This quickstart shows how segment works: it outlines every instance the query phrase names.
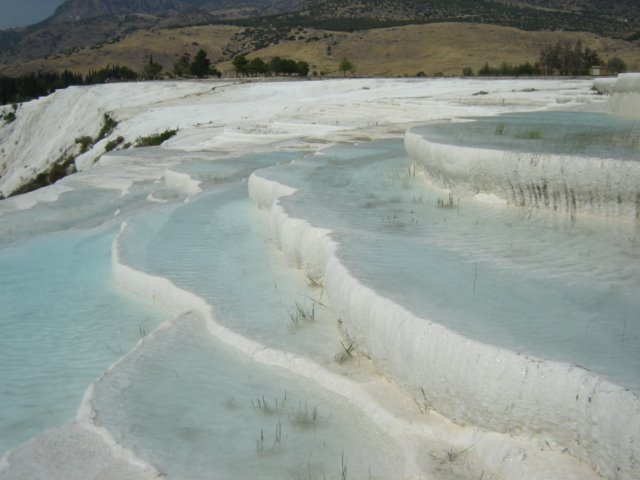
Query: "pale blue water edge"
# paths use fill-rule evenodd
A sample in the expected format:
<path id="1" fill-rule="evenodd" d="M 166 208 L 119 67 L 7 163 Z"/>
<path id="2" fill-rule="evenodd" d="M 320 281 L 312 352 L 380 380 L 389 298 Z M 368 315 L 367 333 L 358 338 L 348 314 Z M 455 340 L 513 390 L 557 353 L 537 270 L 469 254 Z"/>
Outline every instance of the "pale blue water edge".
<path id="1" fill-rule="evenodd" d="M 346 401 L 302 379 L 276 369 L 260 366 L 211 338 L 201 322 L 182 320 L 147 339 L 137 350 L 127 354 L 134 344 L 157 326 L 161 318 L 154 309 L 118 291 L 111 283 L 111 246 L 121 221 L 127 218 L 129 226 L 120 241 L 124 262 L 147 273 L 162 275 L 212 302 L 217 317 L 238 331 L 269 344 L 305 353 L 312 344 L 319 359 L 330 362 L 339 347 L 335 324 L 327 320 L 328 313 L 319 311 L 309 325 L 291 326 L 289 314 L 297 303 L 315 309 L 311 295 L 321 297 L 320 289 L 309 287 L 303 274 L 290 267 L 268 238 L 267 217 L 249 202 L 244 179 L 254 168 L 290 160 L 300 154 L 275 153 L 217 162 L 188 162 L 173 169 L 188 173 L 211 189 L 184 204 L 176 202 L 160 205 L 142 201 L 154 188 L 142 188 L 137 206 L 123 205 L 133 218 L 122 215 L 101 227 L 64 231 L 67 227 L 90 226 L 92 216 L 77 212 L 69 218 L 55 210 L 55 202 L 43 207 L 52 214 L 44 228 L 29 229 L 16 215 L 3 219 L 19 233 L 0 252 L 3 288 L 0 299 L 7 308 L 2 322 L 2 404 L 3 409 L 2 452 L 46 429 L 72 420 L 84 391 L 112 363 L 126 354 L 125 359 L 96 385 L 92 403 L 98 424 L 105 426 L 120 443 L 174 478 L 227 478 L 247 475 L 265 478 L 340 478 L 343 465 L 352 475 L 388 478 L 401 468 L 402 456 L 389 439 Z M 96 209 L 95 223 L 111 218 L 114 196 L 97 197 L 102 207 L 83 205 L 82 210 Z M 266 400 L 268 408 L 256 407 Z"/>
<path id="2" fill-rule="evenodd" d="M 359 147 L 337 147 L 327 150 L 324 155 L 285 168 L 275 167 L 260 171 L 260 175 L 300 189 L 281 201 L 287 212 L 316 226 L 333 230 L 340 259 L 360 281 L 382 295 L 408 308 L 417 315 L 489 344 L 520 352 L 580 365 L 640 393 L 640 300 L 637 295 L 640 277 L 640 248 L 633 225 L 616 223 L 616 219 L 592 219 L 575 223 L 552 214 L 469 201 L 447 208 L 438 208 L 438 199 L 447 202 L 446 194 L 431 190 L 414 175 L 400 141 L 383 141 Z"/>
<path id="3" fill-rule="evenodd" d="M 117 232 L 117 226 L 110 225 L 87 230 L 67 231 L 40 236 L 0 249 L 0 330 L 0 454 L 48 428 L 60 425 L 73 419 L 86 388 L 115 361 L 130 349 L 145 333 L 154 329 L 165 315 L 154 307 L 126 294 L 113 285 L 111 275 L 111 244 Z"/>
<path id="4" fill-rule="evenodd" d="M 471 121 L 456 123 L 444 122 L 416 128 L 411 130 L 434 142 L 480 148 L 539 153 L 552 153 L 564 155 L 578 155 L 587 157 L 624 159 L 636 161 L 640 159 L 640 120 L 598 113 L 551 111 L 537 112 L 512 113 L 488 117 L 470 117 Z"/>
<path id="5" fill-rule="evenodd" d="M 96 385 L 97 422 L 108 427 L 118 441 L 173 479 L 182 480 L 245 478 L 292 479 L 341 479 L 343 465 L 351 478 L 387 479 L 396 477 L 402 469 L 403 455 L 390 439 L 344 399 L 283 370 L 261 365 L 210 337 L 202 320 L 186 317 L 181 319 L 170 329 L 161 331 L 142 348 Z"/>
<path id="6" fill-rule="evenodd" d="M 629 230 L 611 220 L 570 223 L 557 216 L 471 202 L 445 209 L 435 206 L 442 194 L 429 189 L 413 172 L 400 140 L 331 148 L 320 155 L 278 153 L 214 162 L 196 161 L 173 167 L 202 181 L 206 191 L 183 203 L 179 191 L 166 206 L 143 201 L 155 186 L 140 183 L 131 204 L 110 193 L 93 207 L 84 202 L 72 221 L 52 203 L 23 213 L 49 221 L 44 230 L 21 223 L 19 212 L 3 220 L 17 232 L 0 251 L 0 301 L 15 313 L 2 317 L 2 375 L 0 404 L 7 413 L 13 408 L 24 421 L 13 425 L 14 414 L 0 418 L 0 439 L 6 449 L 46 428 L 72 419 L 85 388 L 161 319 L 148 306 L 116 290 L 110 282 L 110 248 L 120 221 L 126 218 L 129 226 L 119 240 L 123 263 L 144 272 L 165 277 L 211 303 L 216 320 L 246 336 L 276 348 L 306 354 L 321 363 L 331 363 L 340 349 L 335 320 L 323 306 L 323 289 L 309 284 L 303 272 L 290 268 L 269 235 L 267 215 L 249 202 L 245 177 L 252 171 L 302 190 L 282 201 L 288 213 L 334 231 L 339 257 L 360 281 L 418 314 L 487 343 L 582 365 L 638 392 L 640 383 L 640 304 L 637 295 L 640 252 Z M 389 439 L 341 399 L 283 371 L 260 366 L 209 337 L 200 320 L 186 318 L 150 339 L 96 385 L 95 407 L 99 424 L 106 426 L 118 441 L 175 478 L 287 478 L 339 478 L 343 451 L 353 475 L 391 478 L 400 454 L 388 447 Z M 315 321 L 292 326 L 296 305 L 315 310 Z M 319 421 L 299 425 L 297 412 L 316 408 Z M 255 408 L 262 395 L 272 405 L 279 400 L 279 408 Z M 89 229 L 113 216 L 115 205 L 122 210 L 116 221 Z M 65 205 L 73 196 L 71 191 L 59 200 Z M 79 225 L 87 229 L 52 233 Z M 91 198 L 87 189 L 75 201 Z"/>
<path id="7" fill-rule="evenodd" d="M 73 190 L 62 193 L 55 202 L 40 202 L 28 209 L 8 212 L 0 215 L 0 247 L 16 243 L 31 238 L 36 235 L 59 231 L 82 228 L 86 229 L 100 225 L 106 221 L 113 219 L 116 211 L 122 214 L 130 213 L 140 208 L 148 208 L 149 204 L 144 201 L 153 188 L 153 184 L 149 182 L 136 182 L 131 185 L 127 194 L 123 196 L 121 190 L 94 188 L 81 185 L 73 185 Z"/>
<path id="8" fill-rule="evenodd" d="M 402 456 L 390 439 L 343 399 L 285 371 L 262 366 L 207 337 L 201 324 L 180 320 L 172 330 L 162 332 L 96 386 L 96 407 L 98 421 L 108 427 L 119 441 L 174 478 L 317 478 L 340 478 L 343 454 L 348 471 L 357 477 L 390 478 L 401 468 Z M 191 198 L 187 203 L 168 205 L 131 217 L 118 243 L 122 262 L 140 271 L 169 279 L 178 287 L 196 294 L 212 305 L 215 320 L 252 339 L 285 352 L 292 351 L 309 356 L 322 363 L 332 362 L 340 347 L 336 321 L 322 304 L 322 290 L 308 285 L 303 272 L 291 268 L 269 238 L 268 215 L 256 209 L 247 196 L 245 177 L 247 161 L 252 166 L 288 162 L 301 154 L 276 153 L 218 162 L 189 162 L 174 168 L 204 182 L 208 190 Z M 294 324 L 290 318 L 298 305 L 313 314 L 313 319 Z M 263 409 L 257 405 L 265 400 L 269 406 Z"/>

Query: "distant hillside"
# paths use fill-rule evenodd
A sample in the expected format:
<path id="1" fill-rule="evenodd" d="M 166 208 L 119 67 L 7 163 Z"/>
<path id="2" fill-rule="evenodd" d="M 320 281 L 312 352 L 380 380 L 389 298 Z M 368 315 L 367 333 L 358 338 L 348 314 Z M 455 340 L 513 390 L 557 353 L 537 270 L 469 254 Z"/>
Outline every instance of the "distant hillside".
<path id="1" fill-rule="evenodd" d="M 295 39 L 297 29 L 312 29 L 337 32 L 353 32 L 402 25 L 461 22 L 512 27 L 527 31 L 588 32 L 611 38 L 640 39 L 640 1 L 636 0 L 340 0 L 67 0 L 48 20 L 26 28 L 0 31 L 0 73 L 11 74 L 16 67 L 37 59 L 71 55 L 83 49 L 99 49 L 106 45 L 114 44 L 137 31 L 153 32 L 160 28 L 219 24 L 223 23 L 247 29 L 237 33 L 238 37 L 224 49 L 222 61 L 239 52 L 247 53 Z"/>
<path id="2" fill-rule="evenodd" d="M 430 75 L 460 75 L 466 66 L 477 72 L 486 62 L 498 67 L 502 62 L 514 64 L 538 61 L 541 48 L 559 42 L 574 42 L 580 38 L 584 45 L 597 50 L 605 61 L 615 56 L 622 58 L 631 70 L 640 71 L 640 45 L 587 33 L 557 32 L 528 32 L 508 27 L 466 23 L 438 23 L 431 24 L 402 26 L 352 32 L 339 32 L 298 27 L 285 33 L 285 39 L 254 50 L 255 32 L 232 26 L 201 26 L 137 31 L 115 42 L 28 62 L 15 67 L 14 74 L 67 69 L 85 74 L 90 70 L 96 70 L 108 64 L 119 64 L 140 71 L 146 59 L 150 56 L 170 73 L 175 62 L 184 54 L 194 56 L 199 49 L 204 49 L 214 64 L 226 75 L 233 76 L 234 70 L 230 60 L 240 52 L 252 51 L 248 58 L 259 56 L 266 60 L 278 56 L 307 61 L 318 75 L 342 76 L 337 67 L 343 57 L 348 57 L 356 66 L 356 76 L 414 76 L 420 72 Z"/>
<path id="3" fill-rule="evenodd" d="M 172 0 L 67 0 L 59 7 L 58 7 L 52 16 L 44 22 L 45 24 L 73 22 L 109 15 L 114 16 L 136 14 L 167 15 L 174 15 L 183 12 L 187 9 L 185 4 L 181 2 Z"/>
<path id="4" fill-rule="evenodd" d="M 512 0 L 498 0 L 503 3 L 510 4 L 516 4 L 559 11 L 570 11 L 585 14 L 597 14 L 615 18 L 632 23 L 637 23 L 640 18 L 640 2 L 633 0 L 522 0 L 515 2 Z"/>
<path id="5" fill-rule="evenodd" d="M 99 17 L 107 15 L 118 16 L 136 14 L 145 14 L 157 16 L 164 16 L 177 15 L 198 10 L 209 13 L 213 16 L 224 17 L 234 14 L 241 16 L 255 16 L 285 12 L 293 10 L 301 6 L 305 0 L 66 0 L 45 23 L 59 23 Z"/>
<path id="6" fill-rule="evenodd" d="M 559 8 L 564 2 L 548 0 L 557 5 L 557 9 L 541 8 L 533 2 L 522 2 L 478 0 L 324 0 L 309 3 L 293 12 L 261 18 L 254 18 L 241 21 L 237 24 L 251 26 L 270 25 L 305 26 L 337 30 L 359 30 L 378 27 L 418 23 L 464 22 L 509 26 L 530 31 L 585 31 L 613 37 L 624 37 L 636 32 L 638 25 L 636 14 L 634 22 L 612 14 L 612 10 L 597 7 L 601 3 L 615 3 L 607 0 L 581 0 L 590 6 L 579 11 L 573 8 Z M 622 0 L 622 4 L 629 5 L 625 11 L 636 12 L 640 9 L 633 0 Z"/>

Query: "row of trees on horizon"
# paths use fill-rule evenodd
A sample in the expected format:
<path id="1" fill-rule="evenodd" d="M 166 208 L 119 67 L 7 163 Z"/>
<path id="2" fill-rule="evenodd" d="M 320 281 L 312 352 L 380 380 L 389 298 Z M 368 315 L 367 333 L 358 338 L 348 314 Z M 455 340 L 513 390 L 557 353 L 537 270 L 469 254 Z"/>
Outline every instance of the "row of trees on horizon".
<path id="1" fill-rule="evenodd" d="M 179 78 L 221 76 L 221 72 L 212 64 L 204 50 L 200 49 L 195 56 L 185 54 L 175 63 L 171 72 L 163 73 L 163 66 L 149 57 L 142 66 L 142 74 L 124 66 L 109 66 L 83 75 L 66 70 L 61 73 L 55 72 L 40 72 L 18 77 L 8 77 L 0 75 L 0 104 L 20 102 L 47 95 L 58 89 L 74 85 L 87 85 L 118 81 L 130 81 L 144 79 Z M 546 46 L 541 50 L 539 62 L 514 65 L 504 63 L 496 68 L 487 64 L 475 73 L 469 66 L 462 70 L 463 76 L 524 76 L 547 75 L 589 75 L 591 66 L 606 65 L 608 74 L 613 75 L 626 71 L 626 63 L 615 56 L 605 64 L 596 51 L 578 41 L 573 44 L 560 42 Z M 244 53 L 233 58 L 232 65 L 237 76 L 292 76 L 305 77 L 310 74 L 309 62 L 294 60 L 277 56 L 267 61 L 259 57 L 249 59 Z M 355 73 L 355 64 L 344 57 L 337 68 L 344 76 Z M 419 72 L 417 76 L 425 76 L 424 72 Z M 314 76 L 319 74 L 314 71 Z"/>
<path id="2" fill-rule="evenodd" d="M 625 72 L 627 68 L 626 62 L 617 57 L 612 57 L 605 63 L 597 52 L 589 47 L 583 48 L 582 42 L 578 40 L 574 44 L 566 42 L 558 42 L 554 45 L 545 46 L 540 53 L 539 62 L 532 64 L 528 62 L 517 65 L 504 63 L 497 67 L 492 67 L 487 63 L 477 72 L 477 76 L 526 76 L 549 75 L 563 75 L 582 76 L 590 74 L 591 68 L 597 67 L 611 75 Z M 462 72 L 463 76 L 475 76 L 474 71 L 469 67 L 465 67 Z"/>

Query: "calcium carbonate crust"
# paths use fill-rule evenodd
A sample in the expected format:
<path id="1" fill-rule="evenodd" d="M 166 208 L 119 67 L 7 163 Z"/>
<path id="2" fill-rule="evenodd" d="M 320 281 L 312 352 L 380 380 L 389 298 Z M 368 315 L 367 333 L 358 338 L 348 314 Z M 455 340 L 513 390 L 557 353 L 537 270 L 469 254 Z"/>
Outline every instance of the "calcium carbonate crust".
<path id="1" fill-rule="evenodd" d="M 528 437 L 548 435 L 568 452 L 607 478 L 630 480 L 640 478 L 640 399 L 632 393 L 578 366 L 535 358 L 475 341 L 443 327 L 430 319 L 418 317 L 359 282 L 342 264 L 336 252 L 338 246 L 327 231 L 313 227 L 303 220 L 289 216 L 277 199 L 292 193 L 292 188 L 264 178 L 258 172 L 251 175 L 248 184 L 250 196 L 255 203 L 269 209 L 272 233 L 282 251 L 314 280 L 323 282 L 331 304 L 343 321 L 346 334 L 353 339 L 361 352 L 370 357 L 381 371 L 415 393 L 423 390 L 432 408 L 460 424 L 472 424 L 494 431 Z"/>
<path id="2" fill-rule="evenodd" d="M 543 208 L 566 213 L 574 218 L 583 213 L 640 219 L 640 162 L 632 160 L 589 158 L 578 156 L 520 152 L 468 147 L 433 142 L 410 130 L 405 135 L 405 147 L 410 157 L 425 170 L 431 180 L 439 186 L 449 189 L 457 198 L 479 194 L 493 194 L 512 204 L 524 207 Z"/>

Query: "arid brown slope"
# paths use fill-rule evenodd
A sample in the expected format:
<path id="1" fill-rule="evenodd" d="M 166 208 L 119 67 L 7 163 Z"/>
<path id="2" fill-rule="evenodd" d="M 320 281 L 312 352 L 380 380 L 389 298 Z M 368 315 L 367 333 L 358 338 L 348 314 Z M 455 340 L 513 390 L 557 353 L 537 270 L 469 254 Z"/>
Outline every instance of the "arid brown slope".
<path id="1" fill-rule="evenodd" d="M 315 71 L 336 75 L 339 62 L 344 56 L 356 64 L 356 75 L 371 76 L 412 76 L 421 71 L 428 75 L 441 72 L 446 75 L 459 75 L 464 67 L 470 67 L 476 72 L 487 62 L 496 67 L 504 62 L 514 64 L 538 61 L 540 49 L 545 45 L 561 41 L 574 41 L 581 38 L 583 45 L 597 50 L 605 61 L 614 56 L 622 58 L 632 70 L 640 71 L 640 46 L 627 42 L 585 33 L 555 32 L 529 32 L 507 27 L 480 24 L 444 23 L 377 29 L 354 33 L 320 32 L 308 30 L 302 39 L 287 42 L 259 50 L 248 57 L 261 56 L 264 60 L 276 55 L 309 61 Z M 232 67 L 228 64 L 222 66 L 223 71 Z M 306 40 L 318 36 L 317 42 Z"/>
<path id="2" fill-rule="evenodd" d="M 527 32 L 512 28 L 478 24 L 445 23 L 386 28 L 350 33 L 321 31 L 312 29 L 297 30 L 289 36 L 296 39 L 282 42 L 249 54 L 249 58 L 259 56 L 267 60 L 277 55 L 307 61 L 318 74 L 339 75 L 338 64 L 344 56 L 356 64 L 356 74 L 364 76 L 413 76 L 421 71 L 428 75 L 440 72 L 446 75 L 459 75 L 464 67 L 471 67 L 475 72 L 486 63 L 497 66 L 504 62 L 514 64 L 537 61 L 540 49 L 545 45 L 560 41 L 581 39 L 584 45 L 597 50 L 605 61 L 614 56 L 622 58 L 632 70 L 640 71 L 640 46 L 588 33 L 550 32 Z M 226 26 L 204 26 L 136 32 L 120 41 L 97 48 L 86 48 L 70 54 L 29 62 L 11 70 L 15 74 L 38 70 L 69 70 L 83 72 L 110 64 L 125 65 L 140 71 L 149 54 L 167 70 L 171 70 L 174 63 L 185 52 L 193 54 L 202 47 L 225 74 L 233 75 L 233 69 L 229 60 L 234 54 L 243 50 L 243 44 L 239 43 L 241 28 Z"/>
<path id="3" fill-rule="evenodd" d="M 27 62 L 11 68 L 11 75 L 18 75 L 36 71 L 61 71 L 65 69 L 85 74 L 91 70 L 96 70 L 107 65 L 116 65 L 127 66 L 139 72 L 152 55 L 154 61 L 163 65 L 165 69 L 170 71 L 180 56 L 186 53 L 193 55 L 201 48 L 207 51 L 209 57 L 215 64 L 222 59 L 222 50 L 232 43 L 233 35 L 243 29 L 238 27 L 222 26 L 202 26 L 170 29 L 158 29 L 138 31 L 116 42 L 99 45 L 98 47 L 82 48 L 72 53 L 55 55 L 45 59 L 39 59 Z"/>

